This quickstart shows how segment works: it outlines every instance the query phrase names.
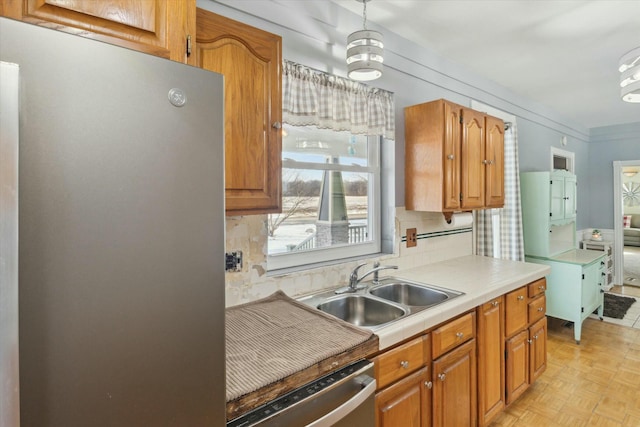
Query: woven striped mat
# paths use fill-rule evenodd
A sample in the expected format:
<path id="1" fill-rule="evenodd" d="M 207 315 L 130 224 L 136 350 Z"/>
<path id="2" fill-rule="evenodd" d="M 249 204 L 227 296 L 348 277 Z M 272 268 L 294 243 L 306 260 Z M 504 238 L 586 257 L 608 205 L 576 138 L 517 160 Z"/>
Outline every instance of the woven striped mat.
<path id="1" fill-rule="evenodd" d="M 309 367 L 329 357 L 339 354 L 364 342 L 373 335 L 371 331 L 359 328 L 297 301 L 278 291 L 269 297 L 226 309 L 226 400 L 230 401 Z"/>

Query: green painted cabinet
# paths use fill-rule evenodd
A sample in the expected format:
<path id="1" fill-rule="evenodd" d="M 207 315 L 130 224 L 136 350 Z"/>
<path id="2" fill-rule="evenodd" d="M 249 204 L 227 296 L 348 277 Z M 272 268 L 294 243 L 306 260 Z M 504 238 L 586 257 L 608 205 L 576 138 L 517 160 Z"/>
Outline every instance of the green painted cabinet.
<path id="1" fill-rule="evenodd" d="M 575 249 L 551 258 L 525 257 L 525 261 L 548 265 L 551 267 L 551 274 L 547 277 L 546 304 L 546 315 L 573 322 L 574 326 L 574 337 L 577 343 L 580 343 L 582 322 L 596 310 L 601 320 L 603 316 L 603 302 L 604 292 L 603 288 L 604 254 L 595 251 Z"/>
<path id="2" fill-rule="evenodd" d="M 530 256 L 547 257 L 559 254 L 576 247 L 575 223 L 576 211 L 576 176 L 566 171 L 541 171 L 537 172 L 521 172 L 521 197 L 525 254 Z"/>
<path id="3" fill-rule="evenodd" d="M 555 171 L 549 174 L 550 196 L 550 224 L 561 225 L 575 220 L 577 209 L 577 202 L 576 198 L 577 192 L 577 183 L 576 176 L 566 171 Z"/>

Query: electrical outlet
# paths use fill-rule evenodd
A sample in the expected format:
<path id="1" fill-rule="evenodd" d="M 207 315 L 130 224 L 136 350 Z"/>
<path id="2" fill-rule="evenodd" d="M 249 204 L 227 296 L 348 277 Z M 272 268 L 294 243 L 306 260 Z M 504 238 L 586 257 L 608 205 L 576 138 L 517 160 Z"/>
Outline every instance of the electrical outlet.
<path id="1" fill-rule="evenodd" d="M 233 252 L 227 252 L 225 255 L 225 272 L 238 272 L 242 271 L 242 251 L 237 251 Z"/>
<path id="2" fill-rule="evenodd" d="M 406 230 L 406 243 L 407 247 L 413 247 L 417 246 L 417 229 L 415 228 L 411 228 Z"/>

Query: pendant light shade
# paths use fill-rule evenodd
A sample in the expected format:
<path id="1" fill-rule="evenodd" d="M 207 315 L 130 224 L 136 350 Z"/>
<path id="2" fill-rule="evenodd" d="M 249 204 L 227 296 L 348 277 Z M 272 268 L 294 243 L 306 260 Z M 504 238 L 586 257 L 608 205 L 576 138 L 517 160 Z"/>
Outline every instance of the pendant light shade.
<path id="1" fill-rule="evenodd" d="M 368 81 L 376 79 L 382 75 L 383 67 L 383 37 L 381 33 L 366 28 L 366 5 L 369 0 L 356 0 L 363 3 L 363 30 L 354 32 L 348 36 L 347 43 L 347 56 L 346 60 L 348 69 L 348 78 L 360 81 Z"/>
<path id="2" fill-rule="evenodd" d="M 619 64 L 621 95 L 623 101 L 635 103 L 640 103 L 640 47 L 639 47 L 632 50 L 621 57 Z"/>

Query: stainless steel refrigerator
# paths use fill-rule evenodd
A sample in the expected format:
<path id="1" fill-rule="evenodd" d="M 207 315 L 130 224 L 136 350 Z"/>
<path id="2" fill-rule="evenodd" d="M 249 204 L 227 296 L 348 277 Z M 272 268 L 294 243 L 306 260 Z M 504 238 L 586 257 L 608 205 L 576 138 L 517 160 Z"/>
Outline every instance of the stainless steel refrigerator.
<path id="1" fill-rule="evenodd" d="M 1 427 L 87 426 L 217 426 L 225 423 L 223 77 L 205 70 L 29 24 L 0 18 L 0 50 L 2 90 L 0 173 L 1 242 L 0 327 L 0 423 Z"/>

